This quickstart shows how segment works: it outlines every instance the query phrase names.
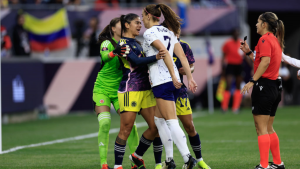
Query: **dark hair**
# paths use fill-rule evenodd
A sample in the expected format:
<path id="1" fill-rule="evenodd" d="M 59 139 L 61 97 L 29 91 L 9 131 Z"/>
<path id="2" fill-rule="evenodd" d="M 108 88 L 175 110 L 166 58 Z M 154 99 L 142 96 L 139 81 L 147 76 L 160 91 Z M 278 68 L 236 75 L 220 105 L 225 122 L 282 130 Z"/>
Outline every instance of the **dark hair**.
<path id="1" fill-rule="evenodd" d="M 126 15 L 121 15 L 120 19 L 121 21 L 121 37 L 123 37 L 123 33 L 127 32 L 127 30 L 125 26 L 125 22 L 126 23 L 130 24 L 132 20 L 133 20 L 139 17 L 138 15 L 133 13 L 130 13 Z"/>
<path id="2" fill-rule="evenodd" d="M 100 45 L 103 41 L 108 40 L 109 40 L 115 48 L 117 45 L 117 43 L 112 39 L 114 35 L 113 30 L 112 32 L 112 27 L 115 27 L 118 22 L 120 22 L 120 17 L 119 19 L 118 17 L 113 19 L 109 22 L 111 23 L 105 27 L 99 35 L 98 38 L 98 43 L 100 43 Z"/>
<path id="3" fill-rule="evenodd" d="M 283 50 L 285 46 L 284 45 L 284 35 L 285 31 L 283 22 L 281 21 L 283 20 L 279 20 L 276 14 L 271 12 L 265 12 L 259 16 L 259 19 L 268 24 L 268 31 L 272 32 L 277 38 L 279 42 L 282 49 Z"/>
<path id="4" fill-rule="evenodd" d="M 163 23 L 163 26 L 167 27 L 169 29 L 175 33 L 173 34 L 179 34 L 179 31 L 182 19 L 168 6 L 164 4 L 161 3 L 156 5 L 154 4 L 147 5 L 145 9 L 144 10 L 145 14 L 151 14 L 152 16 L 153 21 L 159 21 L 159 17 L 161 17 L 161 13 L 162 13 L 165 19 Z"/>

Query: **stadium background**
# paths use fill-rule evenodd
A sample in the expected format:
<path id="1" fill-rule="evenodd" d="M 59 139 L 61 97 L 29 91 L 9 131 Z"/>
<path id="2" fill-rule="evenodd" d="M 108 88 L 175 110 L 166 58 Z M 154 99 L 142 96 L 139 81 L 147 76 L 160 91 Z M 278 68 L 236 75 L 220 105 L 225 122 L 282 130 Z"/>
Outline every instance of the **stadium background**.
<path id="1" fill-rule="evenodd" d="M 193 109 L 198 113 L 202 115 L 207 113 L 208 105 L 208 79 L 213 87 L 214 112 L 216 117 L 210 117 L 213 124 L 215 118 L 217 123 L 221 120 L 219 108 L 220 104 L 216 98 L 216 94 L 222 70 L 221 64 L 222 52 L 222 46 L 227 39 L 231 37 L 231 33 L 236 27 L 240 29 L 240 37 L 248 36 L 248 42 L 253 50 L 259 38 L 255 26 L 258 16 L 262 13 L 268 11 L 275 12 L 280 19 L 284 21 L 286 31 L 285 36 L 286 46 L 285 53 L 289 53 L 291 57 L 300 59 L 300 1 L 294 0 L 210 0 L 188 1 L 139 1 L 135 0 L 105 1 L 98 0 L 72 1 L 31 1 L 21 0 L 9 1 L 1 0 L 1 26 L 6 28 L 5 34 L 1 31 L 1 37 L 10 36 L 13 45 L 7 49 L 1 45 L 1 84 L 3 136 L 3 150 L 26 144 L 31 144 L 50 140 L 45 140 L 37 138 L 30 141 L 16 141 L 12 144 L 4 144 L 15 140 L 13 132 L 21 134 L 22 130 L 14 125 L 18 122 L 21 126 L 26 121 L 37 128 L 43 128 L 43 120 L 46 120 L 45 125 L 53 120 L 54 125 L 69 128 L 60 124 L 64 122 L 51 117 L 69 114 L 74 114 L 60 117 L 67 121 L 74 119 L 74 115 L 84 112 L 86 118 L 92 119 L 92 93 L 93 85 L 100 67 L 100 57 L 88 57 L 88 43 L 83 44 L 78 52 L 79 41 L 89 27 L 90 18 L 96 17 L 98 21 L 97 30 L 101 31 L 109 22 L 113 18 L 130 12 L 140 14 L 144 6 L 151 2 L 159 2 L 168 3 L 184 20 L 181 39 L 189 43 L 196 59 L 194 77 L 199 87 L 195 94 L 190 94 L 190 98 Z M 28 42 L 31 46 L 30 56 L 15 56 L 13 37 L 13 31 L 17 22 L 16 17 L 20 13 L 37 18 L 37 22 L 45 22 L 51 24 L 63 22 L 65 43 L 61 46 L 50 47 L 40 42 L 43 50 L 37 49 L 33 46 L 33 42 L 29 38 Z M 288 110 L 292 113 L 289 120 L 293 120 L 293 116 L 298 117 L 300 110 L 300 82 L 296 77 L 297 68 L 289 67 L 292 88 L 288 93 L 284 91 L 280 112 Z M 241 117 L 228 116 L 224 119 L 237 118 L 245 119 L 245 114 L 250 113 L 250 104 L 249 95 L 245 95 L 242 105 Z M 251 75 L 251 67 L 244 63 L 245 72 L 243 81 L 248 82 Z M 27 31 L 33 34 L 44 31 L 27 22 Z M 56 20 L 55 14 L 63 8 L 65 20 Z M 84 134 L 84 132 L 70 132 L 75 135 L 59 135 L 50 139 L 59 139 L 65 136 L 74 136 Z M 295 120 L 293 128 L 299 129 L 299 120 Z M 213 72 L 211 78 L 207 73 L 209 66 Z M 55 35 L 55 30 L 46 35 Z M 51 22 L 44 18 L 54 18 Z M 247 127 L 254 130 L 254 125 Z M 140 35 L 146 30 L 142 28 Z M 96 127 L 95 132 L 97 131 L 96 121 L 94 121 Z M 284 130 L 284 124 L 280 130 Z M 24 137 L 32 137 L 25 134 Z"/>

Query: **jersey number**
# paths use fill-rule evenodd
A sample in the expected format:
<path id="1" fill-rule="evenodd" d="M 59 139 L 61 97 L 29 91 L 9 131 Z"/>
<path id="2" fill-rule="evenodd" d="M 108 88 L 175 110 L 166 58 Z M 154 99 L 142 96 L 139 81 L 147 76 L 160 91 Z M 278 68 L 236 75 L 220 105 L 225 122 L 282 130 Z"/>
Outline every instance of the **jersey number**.
<path id="1" fill-rule="evenodd" d="M 168 52 L 170 48 L 170 44 L 171 38 L 168 36 L 164 36 L 164 38 L 165 42 L 168 38 L 169 42 L 167 48 Z"/>

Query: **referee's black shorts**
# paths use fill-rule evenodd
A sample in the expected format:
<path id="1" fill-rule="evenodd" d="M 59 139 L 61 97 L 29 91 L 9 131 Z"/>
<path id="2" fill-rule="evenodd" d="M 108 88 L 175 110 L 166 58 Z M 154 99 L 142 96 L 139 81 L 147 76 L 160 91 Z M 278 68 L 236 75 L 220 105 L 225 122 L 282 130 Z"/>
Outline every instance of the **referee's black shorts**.
<path id="1" fill-rule="evenodd" d="M 252 102 L 252 113 L 256 115 L 266 115 L 275 116 L 278 105 L 281 100 L 281 91 L 279 86 L 281 85 L 281 81 L 277 80 L 272 80 L 264 78 L 261 78 L 254 84 L 253 89 L 251 96 Z"/>
<path id="2" fill-rule="evenodd" d="M 242 64 L 238 65 L 228 64 L 225 69 L 226 76 L 227 75 L 239 76 L 242 75 L 243 69 Z"/>

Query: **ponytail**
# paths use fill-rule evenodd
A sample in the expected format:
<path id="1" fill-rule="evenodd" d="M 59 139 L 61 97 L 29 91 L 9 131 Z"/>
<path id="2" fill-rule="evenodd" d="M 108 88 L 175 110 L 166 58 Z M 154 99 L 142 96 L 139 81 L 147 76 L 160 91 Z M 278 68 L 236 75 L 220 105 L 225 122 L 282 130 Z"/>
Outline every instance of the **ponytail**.
<path id="1" fill-rule="evenodd" d="M 265 12 L 259 16 L 259 19 L 268 24 L 268 31 L 272 32 L 277 38 L 279 43 L 280 43 L 281 49 L 284 50 L 284 34 L 285 32 L 284 25 L 282 21 L 283 20 L 279 20 L 276 14 L 271 12 Z"/>
<path id="2" fill-rule="evenodd" d="M 106 40 L 109 40 L 115 48 L 117 45 L 117 43 L 112 39 L 114 35 L 113 30 L 112 32 L 112 27 L 115 27 L 116 25 L 120 20 L 120 18 L 115 18 L 111 20 L 110 24 L 105 27 L 99 35 L 98 38 L 98 43 L 101 45 L 102 42 Z"/>
<path id="3" fill-rule="evenodd" d="M 285 46 L 284 43 L 284 36 L 285 30 L 284 25 L 282 20 L 278 20 L 278 25 L 277 32 L 276 36 L 279 42 L 282 49 L 283 50 Z"/>
<path id="4" fill-rule="evenodd" d="M 161 12 L 162 13 L 165 19 L 163 23 L 165 24 L 163 26 L 167 27 L 169 29 L 175 33 L 173 34 L 179 34 L 180 30 L 180 27 L 182 19 L 168 6 L 164 4 L 161 3 L 156 5 L 155 4 L 151 4 L 146 6 L 145 10 L 144 10 L 146 14 L 151 14 L 152 16 L 153 21 L 159 21 L 159 17 L 161 16 Z"/>

